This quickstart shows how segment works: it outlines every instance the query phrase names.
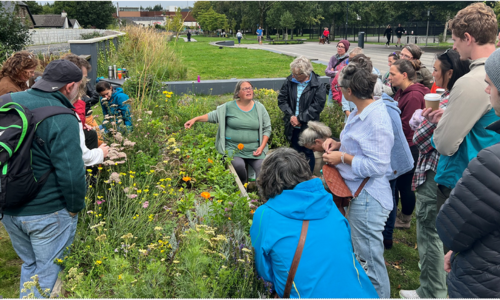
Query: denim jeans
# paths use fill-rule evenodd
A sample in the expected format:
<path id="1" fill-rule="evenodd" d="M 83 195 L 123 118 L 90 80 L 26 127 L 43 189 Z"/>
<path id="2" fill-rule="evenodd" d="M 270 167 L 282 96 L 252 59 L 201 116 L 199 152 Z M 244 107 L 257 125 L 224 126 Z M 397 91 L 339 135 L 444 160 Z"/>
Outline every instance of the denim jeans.
<path id="1" fill-rule="evenodd" d="M 390 283 L 387 270 L 385 264 L 383 238 L 382 232 L 390 211 L 382 207 L 379 202 L 372 197 L 366 190 L 363 190 L 358 197 L 351 201 L 348 213 L 347 218 L 351 227 L 351 235 L 354 251 L 360 262 L 364 267 L 366 272 L 377 292 L 380 298 L 390 298 Z"/>
<path id="2" fill-rule="evenodd" d="M 295 128 L 294 127 L 291 143 L 292 148 L 298 152 L 300 153 L 304 153 L 305 155 L 306 161 L 307 159 L 312 173 L 314 171 L 315 163 L 315 159 L 314 152 L 311 150 L 305 147 L 299 145 L 298 142 L 300 134 L 301 129 Z"/>
<path id="3" fill-rule="evenodd" d="M 14 248 L 19 257 L 24 261 L 21 270 L 20 290 L 22 290 L 24 282 L 31 281 L 31 276 L 38 275 L 40 287 L 44 291 L 49 288 L 51 293 L 62 267 L 53 262 L 57 259 L 63 259 L 64 255 L 68 253 L 74 238 L 77 226 L 78 216 L 72 217 L 66 209 L 61 210 L 50 214 L 27 216 L 13 216 L 5 215 L 2 222 L 8 233 Z M 43 298 L 36 289 L 35 289 L 35 298 Z M 30 291 L 20 293 L 20 298 L 28 295 Z"/>
<path id="4" fill-rule="evenodd" d="M 393 238 L 393 233 L 396 219 L 397 215 L 397 208 L 398 204 L 396 190 L 396 184 L 397 178 L 389 181 L 391 187 L 393 198 L 393 209 L 390 214 L 386 222 L 385 227 L 383 234 L 384 240 L 392 240 Z"/>
<path id="5" fill-rule="evenodd" d="M 333 98 L 332 91 L 332 86 L 329 91 L 329 92 L 326 105 L 329 106 L 333 106 L 334 102 L 333 104 L 332 96 Z"/>

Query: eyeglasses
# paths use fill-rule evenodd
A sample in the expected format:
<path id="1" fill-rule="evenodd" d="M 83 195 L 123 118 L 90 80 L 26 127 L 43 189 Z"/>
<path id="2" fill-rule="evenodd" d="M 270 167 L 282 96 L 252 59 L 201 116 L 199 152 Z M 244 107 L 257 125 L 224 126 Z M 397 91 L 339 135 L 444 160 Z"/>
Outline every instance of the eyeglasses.
<path id="1" fill-rule="evenodd" d="M 340 88 L 345 87 L 338 84 L 337 84 L 334 86 L 335 90 L 339 90 Z"/>
<path id="2" fill-rule="evenodd" d="M 302 76 L 306 74 L 304 73 L 300 73 L 298 74 L 292 73 L 292 76 L 296 78 Z"/>
<path id="3" fill-rule="evenodd" d="M 245 87 L 247 88 L 242 88 L 239 90 L 246 92 L 247 91 L 251 91 L 252 89 L 252 87 Z"/>
<path id="4" fill-rule="evenodd" d="M 345 46 L 341 46 L 337 45 L 336 47 L 338 48 L 342 48 L 345 49 Z"/>
<path id="5" fill-rule="evenodd" d="M 448 61 L 450 65 L 450 69 L 453 69 L 453 65 L 451 59 L 448 54 L 449 51 L 453 49 L 450 48 L 448 49 L 442 54 L 439 56 L 445 56 L 447 61 Z"/>

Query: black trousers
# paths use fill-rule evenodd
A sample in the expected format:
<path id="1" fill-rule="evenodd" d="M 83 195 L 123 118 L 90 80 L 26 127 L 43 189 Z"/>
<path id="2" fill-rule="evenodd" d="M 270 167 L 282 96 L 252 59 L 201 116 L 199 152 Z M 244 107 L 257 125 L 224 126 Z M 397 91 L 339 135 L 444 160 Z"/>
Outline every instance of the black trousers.
<path id="1" fill-rule="evenodd" d="M 389 45 L 390 43 L 390 41 L 391 35 L 387 35 L 387 40 L 386 45 Z"/>
<path id="2" fill-rule="evenodd" d="M 93 130 L 87 131 L 89 130 L 84 129 L 85 143 L 88 149 L 93 149 L 98 148 L 98 136 L 96 131 L 92 129 Z"/>
<path id="3" fill-rule="evenodd" d="M 412 180 L 415 170 L 416 165 L 418 158 L 418 149 L 416 145 L 410 147 L 411 154 L 414 160 L 414 165 L 413 169 L 397 178 L 396 186 L 401 198 L 402 213 L 406 215 L 411 215 L 415 207 L 416 201 L 415 194 L 412 190 Z"/>

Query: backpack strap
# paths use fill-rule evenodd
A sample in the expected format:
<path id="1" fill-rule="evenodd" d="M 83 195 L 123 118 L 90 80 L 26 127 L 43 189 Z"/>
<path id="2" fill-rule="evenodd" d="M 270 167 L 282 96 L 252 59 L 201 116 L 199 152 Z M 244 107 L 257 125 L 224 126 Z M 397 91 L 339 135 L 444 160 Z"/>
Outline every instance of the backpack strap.
<path id="1" fill-rule="evenodd" d="M 33 114 L 34 122 L 37 124 L 50 117 L 61 114 L 68 114 L 72 115 L 76 117 L 75 112 L 68 108 L 59 106 L 44 106 L 46 107 L 42 107 L 35 109 L 31 110 Z"/>
<path id="2" fill-rule="evenodd" d="M 7 103 L 12 102 L 12 98 L 10 94 L 11 93 L 6 93 L 8 94 L 5 94 L 1 96 L 0 97 L 0 107 Z"/>
<path id="3" fill-rule="evenodd" d="M 308 230 L 309 221 L 304 220 L 302 224 L 302 228 L 301 233 L 298 244 L 292 263 L 288 276 L 284 291 L 283 298 L 290 298 L 291 289 L 292 287 L 294 278 L 299 264 L 306 239 Z"/>

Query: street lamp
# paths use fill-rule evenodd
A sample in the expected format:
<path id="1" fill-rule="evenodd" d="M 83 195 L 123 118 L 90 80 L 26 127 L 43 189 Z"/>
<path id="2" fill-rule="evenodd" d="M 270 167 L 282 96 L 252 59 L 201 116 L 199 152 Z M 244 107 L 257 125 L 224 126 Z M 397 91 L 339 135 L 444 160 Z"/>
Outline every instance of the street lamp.
<path id="1" fill-rule="evenodd" d="M 345 38 L 347 41 L 347 37 L 348 23 L 348 14 L 349 6 L 349 2 L 347 2 L 346 13 L 345 29 Z"/>
<path id="2" fill-rule="evenodd" d="M 428 38 L 429 26 L 429 22 L 430 10 L 428 9 L 427 13 L 428 21 L 427 19 L 427 24 L 426 39 L 426 47 L 428 43 Z"/>

